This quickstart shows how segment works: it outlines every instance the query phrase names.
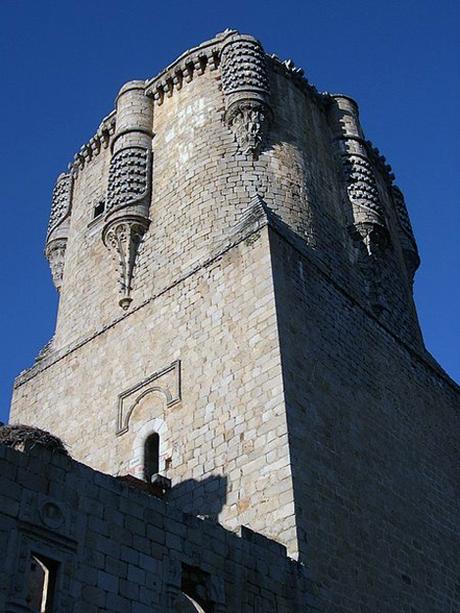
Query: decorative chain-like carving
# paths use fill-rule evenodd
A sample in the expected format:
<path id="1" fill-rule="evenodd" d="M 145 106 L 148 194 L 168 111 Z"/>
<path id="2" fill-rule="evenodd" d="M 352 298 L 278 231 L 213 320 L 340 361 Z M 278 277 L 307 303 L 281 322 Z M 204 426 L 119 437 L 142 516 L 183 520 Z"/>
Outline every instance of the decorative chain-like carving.
<path id="1" fill-rule="evenodd" d="M 120 296 L 119 305 L 125 310 L 127 310 L 132 300 L 131 295 L 133 277 L 139 246 L 147 229 L 147 222 L 141 218 L 137 219 L 124 218 L 109 226 L 103 237 L 105 245 L 111 250 L 113 258 L 118 268 L 119 275 L 118 279 Z"/>
<path id="2" fill-rule="evenodd" d="M 221 57 L 222 87 L 225 98 L 225 122 L 234 134 L 240 150 L 243 154 L 257 154 L 260 150 L 271 114 L 268 100 L 270 91 L 265 53 L 257 40 L 249 36 L 243 36 L 239 34 L 232 34 L 228 41 L 223 46 Z"/>
<path id="3" fill-rule="evenodd" d="M 47 235 L 50 236 L 51 232 L 63 221 L 70 212 L 72 192 L 72 178 L 70 174 L 64 173 L 59 176 L 53 191 L 52 199 L 52 203 Z"/>
<path id="4" fill-rule="evenodd" d="M 45 253 L 49 263 L 54 284 L 57 290 L 60 291 L 63 279 L 65 256 L 68 235 L 72 201 L 73 181 L 72 177 L 70 173 L 63 173 L 58 178 L 52 196 L 52 203 L 47 235 Z"/>
<path id="5" fill-rule="evenodd" d="M 259 42 L 251 37 L 236 37 L 234 41 L 224 47 L 221 58 L 222 64 L 222 82 L 223 90 L 226 95 L 236 92 L 244 91 L 252 89 L 266 94 L 270 93 L 266 64 L 265 54 Z"/>
<path id="6" fill-rule="evenodd" d="M 150 177 L 151 155 L 149 151 L 142 147 L 131 146 L 120 150 L 113 155 L 110 166 L 108 182 L 107 203 L 107 212 L 111 210 L 135 204 L 137 202 L 148 196 L 150 189 Z"/>
<path id="7" fill-rule="evenodd" d="M 371 210 L 382 218 L 382 209 L 379 195 L 373 170 L 369 161 L 362 156 L 345 154 L 343 157 L 343 166 L 347 184 L 347 191 L 350 199 L 353 203 Z"/>

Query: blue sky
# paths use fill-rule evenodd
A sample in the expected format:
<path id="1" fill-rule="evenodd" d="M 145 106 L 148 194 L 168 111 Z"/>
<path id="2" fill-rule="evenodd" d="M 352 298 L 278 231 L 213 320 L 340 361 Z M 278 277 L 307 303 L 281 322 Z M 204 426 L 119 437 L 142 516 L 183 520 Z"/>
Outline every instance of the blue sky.
<path id="1" fill-rule="evenodd" d="M 427 347 L 452 377 L 460 379 L 460 307 L 458 234 L 460 181 L 458 148 L 459 48 L 460 11 L 458 2 L 425 0 L 367 1 L 234 0 L 230 2 L 202 1 L 87 0 L 71 1 L 2 0 L 0 7 L 0 72 L 2 87 L 0 122 L 2 145 L 0 193 L 2 225 L 1 307 L 0 420 L 7 416 L 13 377 L 33 362 L 34 357 L 53 334 L 57 298 L 42 251 L 54 181 L 83 143 L 93 134 L 101 118 L 113 108 L 114 95 L 126 80 L 153 76 L 184 51 L 230 26 L 261 38 L 266 50 L 294 60 L 320 90 L 349 93 L 359 101 L 364 129 L 392 165 L 406 197 L 422 259 L 415 283 L 416 303 Z"/>

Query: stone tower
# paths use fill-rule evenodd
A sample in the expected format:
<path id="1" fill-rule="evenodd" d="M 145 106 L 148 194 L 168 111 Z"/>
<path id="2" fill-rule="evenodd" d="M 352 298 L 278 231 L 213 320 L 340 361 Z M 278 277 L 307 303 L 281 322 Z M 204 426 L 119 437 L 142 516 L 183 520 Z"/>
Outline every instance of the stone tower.
<path id="1" fill-rule="evenodd" d="M 424 348 L 413 301 L 412 285 L 419 258 L 403 196 L 386 161 L 364 136 L 356 103 L 346 95 L 319 93 L 292 63 L 266 54 L 256 38 L 228 30 L 182 55 L 153 79 L 129 82 L 120 89 L 114 109 L 56 182 L 45 251 L 60 298 L 55 335 L 32 367 L 17 377 L 10 420 L 39 426 L 63 438 L 74 458 L 104 472 L 146 478 L 157 472 L 172 480 L 171 499 L 189 513 L 215 518 L 229 531 L 244 525 L 286 546 L 290 555 L 304 563 L 319 586 L 325 610 L 337 612 L 455 611 L 455 556 L 454 551 L 455 500 L 454 423 L 459 391 Z"/>

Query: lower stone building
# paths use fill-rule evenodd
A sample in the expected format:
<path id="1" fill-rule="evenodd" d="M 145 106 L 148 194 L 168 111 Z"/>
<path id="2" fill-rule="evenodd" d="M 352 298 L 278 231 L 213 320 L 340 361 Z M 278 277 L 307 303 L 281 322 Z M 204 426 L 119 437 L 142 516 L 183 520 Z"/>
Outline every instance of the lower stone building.
<path id="1" fill-rule="evenodd" d="M 319 611 L 315 588 L 304 566 L 288 557 L 284 546 L 244 527 L 236 534 L 225 529 L 207 515 L 195 516 L 184 513 L 169 501 L 168 493 L 136 479 L 119 479 L 93 470 L 73 460 L 64 453 L 36 443 L 25 442 L 19 451 L 0 444 L 0 545 L 2 553 L 0 567 L 0 610 L 6 613 L 58 612 L 93 613 L 104 611 L 124 613 L 162 613 L 180 611 L 286 613 L 296 611 Z M 217 476 L 212 484 L 224 495 Z"/>

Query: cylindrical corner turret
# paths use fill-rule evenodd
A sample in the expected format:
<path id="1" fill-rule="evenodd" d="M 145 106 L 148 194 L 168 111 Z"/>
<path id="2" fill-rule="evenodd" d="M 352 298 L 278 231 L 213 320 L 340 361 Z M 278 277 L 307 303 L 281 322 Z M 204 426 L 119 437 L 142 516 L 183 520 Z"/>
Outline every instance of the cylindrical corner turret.
<path id="1" fill-rule="evenodd" d="M 262 142 L 271 114 L 269 103 L 269 96 L 270 92 L 265 54 L 261 45 L 254 37 L 233 33 L 222 46 L 221 57 L 222 85 L 225 98 L 225 121 L 234 134 L 241 152 L 247 154 L 257 154 Z"/>
<path id="2" fill-rule="evenodd" d="M 116 99 L 116 124 L 115 135 L 112 144 L 112 151 L 114 154 L 118 151 L 126 147 L 133 146 L 138 146 L 150 148 L 153 135 L 152 129 L 153 123 L 153 100 L 149 97 L 145 95 L 145 81 L 135 80 L 126 83 L 120 90 Z"/>
<path id="3" fill-rule="evenodd" d="M 152 154 L 151 147 L 153 135 L 153 100 L 145 95 L 145 81 L 130 81 L 121 88 L 116 100 L 116 127 L 112 147 L 112 156 L 109 173 L 107 195 L 105 223 L 102 236 L 104 243 L 113 253 L 119 267 L 119 290 L 121 295 L 119 303 L 123 309 L 127 309 L 132 300 L 131 296 L 133 272 L 136 261 L 138 248 L 143 236 L 149 225 L 149 213 L 151 190 Z"/>
<path id="4" fill-rule="evenodd" d="M 354 221 L 351 231 L 354 238 L 363 241 L 369 254 L 382 249 L 388 243 L 389 237 L 383 209 L 377 186 L 373 167 L 368 155 L 359 120 L 358 104 L 348 96 L 339 94 L 332 96 L 332 103 L 330 109 L 330 114 L 338 150 L 340 154 L 347 194 L 352 206 Z"/>
<path id="5" fill-rule="evenodd" d="M 65 259 L 65 254 L 68 238 L 72 196 L 72 176 L 68 173 L 62 173 L 58 178 L 53 191 L 51 212 L 49 222 L 46 241 L 45 254 L 48 260 L 56 289 L 59 291 L 62 285 Z"/>

